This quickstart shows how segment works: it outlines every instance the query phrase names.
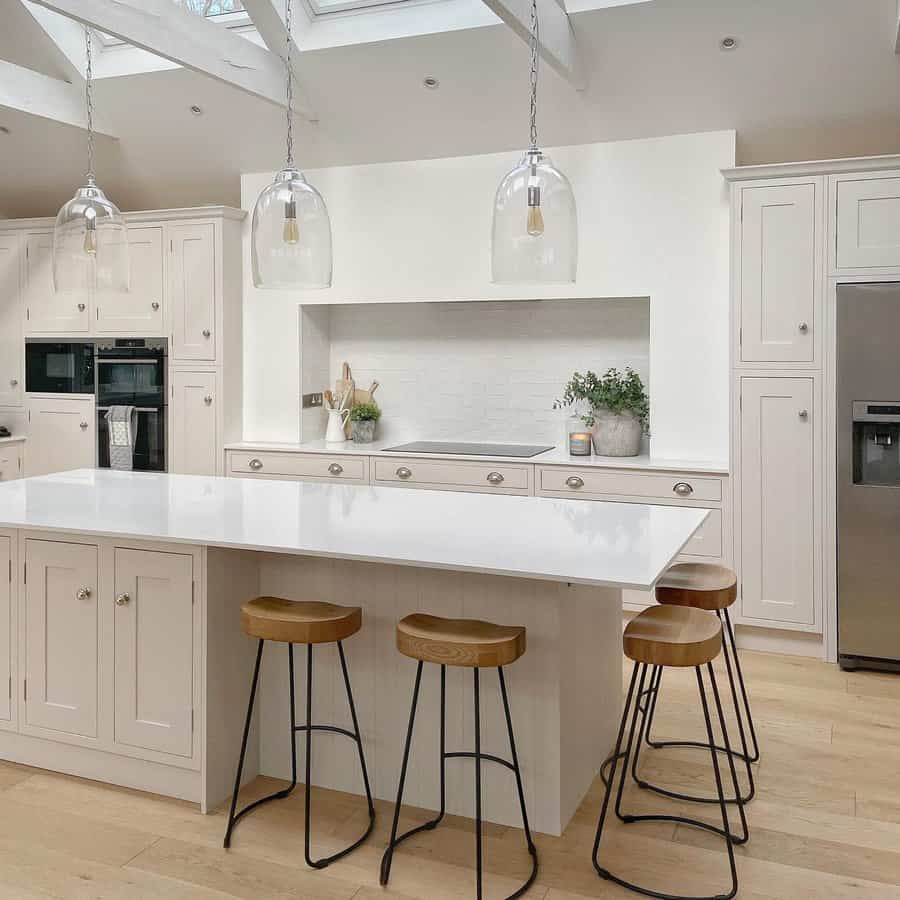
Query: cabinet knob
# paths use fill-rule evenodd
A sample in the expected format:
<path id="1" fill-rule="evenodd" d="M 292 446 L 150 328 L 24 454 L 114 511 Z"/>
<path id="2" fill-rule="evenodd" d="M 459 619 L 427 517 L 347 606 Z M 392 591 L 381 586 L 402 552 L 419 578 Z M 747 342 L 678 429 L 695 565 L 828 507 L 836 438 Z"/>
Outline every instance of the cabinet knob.
<path id="1" fill-rule="evenodd" d="M 340 475 L 343 471 L 343 467 L 337 463 L 331 463 L 328 467 L 328 471 L 331 475 L 336 476 Z"/>
<path id="2" fill-rule="evenodd" d="M 90 588 L 85 587 L 77 590 L 75 595 L 77 600 L 82 601 L 86 600 L 90 597 L 92 592 Z"/>
<path id="3" fill-rule="evenodd" d="M 158 311 L 160 307 L 160 306 L 159 302 L 155 301 L 151 302 L 151 307 L 153 311 Z"/>
<path id="4" fill-rule="evenodd" d="M 211 337 L 211 333 L 210 329 L 204 329 L 202 332 L 203 337 L 207 339 Z"/>
<path id="5" fill-rule="evenodd" d="M 84 431 L 85 429 L 86 431 L 89 426 L 88 422 L 84 421 L 82 421 L 79 427 Z"/>
<path id="6" fill-rule="evenodd" d="M 77 308 L 79 312 L 81 312 L 85 311 L 86 307 L 85 303 L 81 302 L 77 304 Z"/>
<path id="7" fill-rule="evenodd" d="M 130 601 L 130 595 L 127 593 L 122 593 L 116 596 L 115 601 L 116 605 L 121 606 L 127 605 Z"/>
<path id="8" fill-rule="evenodd" d="M 252 470 L 257 471 L 263 468 L 263 464 L 261 460 L 257 458 L 254 458 L 249 461 L 249 466 Z"/>
<path id="9" fill-rule="evenodd" d="M 693 487 L 689 483 L 683 482 L 679 482 L 674 485 L 673 490 L 678 496 L 690 496 L 693 492 Z"/>
<path id="10" fill-rule="evenodd" d="M 396 470 L 396 475 L 400 478 L 405 480 L 410 478 L 412 475 L 412 471 L 408 467 L 402 466 Z"/>
<path id="11" fill-rule="evenodd" d="M 800 322 L 798 325 L 798 329 L 801 334 L 807 334 L 809 330 L 809 326 L 807 322 Z"/>
<path id="12" fill-rule="evenodd" d="M 491 472 L 485 477 L 490 484 L 497 485 L 501 484 L 504 480 L 504 476 L 498 472 Z"/>
<path id="13" fill-rule="evenodd" d="M 809 412 L 805 409 L 800 409 L 798 412 L 799 419 L 806 420 L 809 418 Z"/>
<path id="14" fill-rule="evenodd" d="M 18 379 L 14 378 L 9 380 L 10 386 L 14 388 L 18 386 L 19 383 Z"/>
<path id="15" fill-rule="evenodd" d="M 574 475 L 567 478 L 565 483 L 569 488 L 574 489 L 579 489 L 584 486 L 584 482 L 582 478 L 578 476 Z"/>
<path id="16" fill-rule="evenodd" d="M 204 398 L 204 402 L 207 406 L 211 405 L 213 401 L 213 397 L 210 395 L 206 395 Z"/>

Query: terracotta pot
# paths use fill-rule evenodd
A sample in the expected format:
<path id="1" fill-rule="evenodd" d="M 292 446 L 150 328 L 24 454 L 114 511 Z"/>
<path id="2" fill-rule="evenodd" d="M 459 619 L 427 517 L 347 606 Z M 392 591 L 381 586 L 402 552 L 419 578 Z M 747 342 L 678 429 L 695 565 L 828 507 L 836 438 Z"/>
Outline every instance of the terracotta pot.
<path id="1" fill-rule="evenodd" d="M 593 413 L 595 420 L 593 432 L 593 444 L 595 454 L 600 456 L 619 457 L 637 456 L 640 452 L 643 428 L 640 418 L 632 412 L 615 412 L 608 409 L 595 409 Z"/>

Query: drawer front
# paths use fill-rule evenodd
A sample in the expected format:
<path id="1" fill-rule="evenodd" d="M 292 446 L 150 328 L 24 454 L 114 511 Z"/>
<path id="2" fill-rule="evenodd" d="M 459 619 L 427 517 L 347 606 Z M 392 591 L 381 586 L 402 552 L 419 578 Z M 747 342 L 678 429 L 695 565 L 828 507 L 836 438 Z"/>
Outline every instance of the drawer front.
<path id="1" fill-rule="evenodd" d="M 228 472 L 233 475 L 262 477 L 287 478 L 301 480 L 346 481 L 354 483 L 367 483 L 367 457 L 346 456 L 338 453 L 334 456 L 323 455 L 262 452 L 228 451 Z"/>
<path id="2" fill-rule="evenodd" d="M 22 448 L 21 444 L 12 444 L 10 445 L 0 445 L 0 481 L 5 481 L 17 479 L 23 477 L 22 453 Z"/>
<path id="3" fill-rule="evenodd" d="M 470 490 L 503 493 L 530 493 L 530 466 L 477 463 L 458 461 L 434 461 L 415 458 L 391 458 L 374 460 L 375 482 L 381 484 L 404 485 L 442 489 Z"/>
<path id="4" fill-rule="evenodd" d="M 683 549 L 682 553 L 697 556 L 721 558 L 723 546 L 722 523 L 722 512 L 718 509 L 713 509 L 705 521 Z"/>
<path id="5" fill-rule="evenodd" d="M 722 481 L 716 478 L 670 475 L 666 474 L 617 472 L 561 467 L 540 467 L 538 471 L 539 492 L 563 497 L 567 496 L 595 498 L 609 495 L 654 498 L 671 500 L 722 501 Z"/>

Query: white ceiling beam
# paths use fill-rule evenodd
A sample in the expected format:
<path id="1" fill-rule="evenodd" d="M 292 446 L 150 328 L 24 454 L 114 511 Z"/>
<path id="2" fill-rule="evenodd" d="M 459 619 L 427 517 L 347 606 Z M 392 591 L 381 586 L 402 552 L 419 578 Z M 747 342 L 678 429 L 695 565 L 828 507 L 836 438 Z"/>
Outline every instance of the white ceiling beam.
<path id="1" fill-rule="evenodd" d="M 287 31 L 284 19 L 272 0 L 243 0 L 243 6 L 268 49 L 281 60 L 283 60 L 287 41 Z M 291 28 L 295 38 L 291 46 L 291 61 L 294 72 L 295 94 L 295 103 L 298 109 L 306 110 L 305 117 L 311 121 L 318 121 L 310 109 L 311 105 L 303 87 L 298 81 L 297 74 L 302 68 L 301 54 L 296 44 L 296 24 Z"/>
<path id="2" fill-rule="evenodd" d="M 26 0 L 18 0 L 34 21 L 53 43 L 58 53 L 58 57 L 67 80 L 77 84 L 84 80 L 86 67 L 86 54 L 83 27 L 73 20 L 59 15 Z"/>
<path id="3" fill-rule="evenodd" d="M 264 48 L 217 24 L 169 0 L 33 0 L 38 4 L 149 52 L 238 88 L 277 105 L 284 105 L 285 97 L 283 64 L 279 58 Z M 308 111 L 298 105 L 298 112 L 305 115 Z"/>
<path id="4" fill-rule="evenodd" d="M 541 58 L 578 90 L 584 90 L 586 86 L 585 72 L 577 46 L 573 29 L 568 14 L 556 0 L 538 0 L 539 34 L 539 50 Z M 530 43 L 531 25 L 531 0 L 484 0 L 486 6 L 517 34 L 526 43 Z"/>
<path id="5" fill-rule="evenodd" d="M 0 106 L 86 130 L 87 125 L 83 87 L 43 75 L 32 70 L 0 60 Z M 118 134 L 105 123 L 95 112 L 94 121 L 94 131 L 118 139 Z"/>

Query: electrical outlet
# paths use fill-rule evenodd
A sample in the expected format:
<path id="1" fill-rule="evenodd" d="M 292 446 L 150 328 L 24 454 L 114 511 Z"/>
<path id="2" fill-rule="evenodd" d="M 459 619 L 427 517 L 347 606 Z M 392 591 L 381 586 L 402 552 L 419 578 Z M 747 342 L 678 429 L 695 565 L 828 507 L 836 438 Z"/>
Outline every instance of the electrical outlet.
<path id="1" fill-rule="evenodd" d="M 323 407 L 324 401 L 322 393 L 311 393 L 302 395 L 302 409 L 315 408 L 319 408 Z"/>

